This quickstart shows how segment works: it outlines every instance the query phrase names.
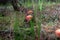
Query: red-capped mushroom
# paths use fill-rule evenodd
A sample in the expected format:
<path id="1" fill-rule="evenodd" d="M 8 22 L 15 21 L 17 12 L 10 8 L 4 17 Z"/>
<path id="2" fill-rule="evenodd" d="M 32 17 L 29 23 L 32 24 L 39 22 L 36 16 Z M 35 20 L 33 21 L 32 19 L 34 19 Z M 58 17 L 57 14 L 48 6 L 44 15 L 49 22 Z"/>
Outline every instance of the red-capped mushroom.
<path id="1" fill-rule="evenodd" d="M 33 16 L 31 15 L 27 15 L 25 19 L 28 21 L 30 21 L 31 20 Z"/>
<path id="2" fill-rule="evenodd" d="M 55 32 L 56 36 L 59 37 L 60 37 L 60 29 L 57 29 Z"/>

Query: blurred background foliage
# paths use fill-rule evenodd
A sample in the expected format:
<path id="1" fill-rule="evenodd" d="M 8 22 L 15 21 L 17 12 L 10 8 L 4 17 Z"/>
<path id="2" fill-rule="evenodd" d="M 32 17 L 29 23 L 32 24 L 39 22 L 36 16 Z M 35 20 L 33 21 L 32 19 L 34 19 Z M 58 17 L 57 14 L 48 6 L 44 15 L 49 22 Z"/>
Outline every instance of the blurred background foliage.
<path id="1" fill-rule="evenodd" d="M 55 23 L 56 20 L 59 20 L 59 18 L 56 13 L 53 13 L 52 11 L 48 11 L 48 10 L 52 10 L 52 9 L 55 10 L 54 12 L 58 10 L 55 10 L 55 8 L 52 7 L 56 7 L 57 8 L 56 4 L 59 4 L 60 0 L 19 0 L 19 4 L 21 4 L 22 5 L 22 7 L 20 6 L 22 9 L 23 7 L 27 9 L 30 9 L 33 10 L 36 23 L 34 24 L 34 22 L 33 22 L 34 20 L 30 22 L 30 26 L 28 27 L 27 24 L 24 22 L 25 16 L 26 15 L 26 12 L 24 12 L 25 10 L 23 10 L 23 12 L 20 11 L 18 12 L 18 11 L 14 11 L 14 10 L 13 8 L 12 5 L 7 4 L 7 5 L 4 6 L 4 5 L 3 6 L 0 6 L 0 30 L 9 30 L 11 28 L 14 29 L 13 32 L 15 33 L 13 35 L 14 37 L 13 37 L 13 40 L 40 40 L 40 31 L 41 31 L 41 27 L 43 27 L 41 25 L 45 23 L 49 25 L 54 25 L 53 23 Z M 37 38 L 34 37 L 39 36 Z M 59 13 L 57 12 L 59 16 Z M 54 15 L 54 14 L 56 14 L 56 15 Z M 50 13 L 50 12 L 52 12 Z M 53 16 L 55 16 L 53 17 Z M 38 30 L 36 31 L 36 30 Z M 54 5 L 55 5 L 55 6 Z M 53 14 L 53 15 L 52 15 Z M 11 39 L 11 38 L 10 39 Z M 37 39 L 38 38 L 38 39 Z"/>

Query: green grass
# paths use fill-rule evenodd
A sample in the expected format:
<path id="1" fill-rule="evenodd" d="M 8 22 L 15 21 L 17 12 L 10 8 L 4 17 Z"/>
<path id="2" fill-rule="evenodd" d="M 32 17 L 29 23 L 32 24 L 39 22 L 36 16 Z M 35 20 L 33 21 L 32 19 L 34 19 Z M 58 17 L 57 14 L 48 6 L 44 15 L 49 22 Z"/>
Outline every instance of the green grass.
<path id="1" fill-rule="evenodd" d="M 35 37 L 36 35 L 35 35 L 34 27 L 36 27 L 34 25 L 38 25 L 38 29 L 37 30 L 38 30 L 37 36 L 38 35 L 38 39 L 40 39 L 40 27 L 41 27 L 41 21 L 38 22 L 38 24 L 34 23 L 33 21 L 30 21 L 30 28 L 29 28 L 30 30 L 28 30 L 32 33 L 31 35 L 33 39 L 32 40 L 35 40 Z M 34 17 L 36 17 L 36 14 L 37 14 L 37 8 L 39 7 L 36 5 L 37 4 L 39 5 L 40 12 L 42 10 L 42 3 L 40 4 L 40 2 L 39 3 L 36 3 L 33 0 L 32 3 L 26 2 L 24 6 L 31 7 L 33 5 L 33 9 L 34 9 Z M 17 17 L 16 17 L 16 13 L 14 18 L 15 21 L 14 21 L 14 30 L 16 32 L 16 31 L 19 32 L 19 27 L 18 27 L 18 24 L 19 24 Z M 18 36 L 15 34 L 15 40 L 24 40 L 24 37 L 23 37 L 24 33 L 20 33 L 21 36 Z M 40 15 L 41 18 L 41 15 Z M 28 31 L 25 29 L 25 30 Z M 40 18 L 40 19 L 42 19 Z M 39 4 L 40 4 L 40 5 Z M 34 5 L 35 5 L 35 6 Z M 35 19 L 36 20 L 36 19 Z M 27 32 L 26 32 L 27 33 Z M 27 35 L 27 34 L 26 35 Z"/>

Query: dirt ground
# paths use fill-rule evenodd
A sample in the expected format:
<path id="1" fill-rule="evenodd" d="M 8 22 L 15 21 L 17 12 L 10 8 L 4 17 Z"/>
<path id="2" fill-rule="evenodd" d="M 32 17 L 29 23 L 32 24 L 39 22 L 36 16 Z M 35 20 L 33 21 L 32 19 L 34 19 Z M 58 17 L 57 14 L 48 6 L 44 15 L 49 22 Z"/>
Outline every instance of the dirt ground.
<path id="1" fill-rule="evenodd" d="M 54 5 L 48 6 L 44 9 L 42 13 L 43 13 L 44 17 L 42 21 L 43 21 L 41 25 L 41 36 L 40 34 L 41 40 L 60 40 L 60 38 L 59 38 L 55 35 L 55 31 L 56 29 L 60 29 L 60 4 L 56 4 L 58 5 Z"/>

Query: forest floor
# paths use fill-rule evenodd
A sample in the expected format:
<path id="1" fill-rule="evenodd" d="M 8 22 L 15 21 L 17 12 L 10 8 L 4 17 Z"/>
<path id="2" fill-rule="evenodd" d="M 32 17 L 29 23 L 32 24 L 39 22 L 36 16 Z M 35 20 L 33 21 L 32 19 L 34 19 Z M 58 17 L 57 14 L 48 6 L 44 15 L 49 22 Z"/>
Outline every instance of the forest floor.
<path id="1" fill-rule="evenodd" d="M 60 39 L 57 39 L 57 38 L 55 34 L 55 30 L 60 29 L 60 4 L 55 5 L 47 6 L 43 11 L 43 13 L 44 17 L 42 21 L 43 21 L 41 25 L 42 26 L 41 29 L 41 40 L 56 40 L 60 40 Z M 56 39 L 55 39 L 55 38 L 56 38 Z"/>
<path id="2" fill-rule="evenodd" d="M 57 37 L 56 38 L 55 31 L 55 30 L 60 28 L 60 4 L 54 4 L 54 5 L 47 6 L 47 5 L 46 6 L 44 5 L 45 7 L 43 9 L 41 13 L 43 14 L 43 17 L 42 17 L 42 23 L 41 23 L 41 35 L 40 36 L 41 36 L 41 40 L 56 40 Z M 21 12 L 15 12 L 15 11 L 12 11 L 13 9 L 11 10 L 7 8 L 7 9 L 2 9 L 0 8 L 0 13 L 1 15 L 0 15 L 0 30 L 5 30 L 8 29 L 10 31 L 10 27 L 12 27 L 13 29 L 14 21 L 16 16 L 18 20 L 15 20 L 19 22 L 19 25 L 18 26 L 22 26 L 24 22 L 25 14 Z M 10 40 L 13 38 L 13 36 L 11 37 L 9 33 L 5 35 L 5 37 L 4 38 L 7 38 L 6 40 L 9 40 L 8 38 L 10 38 Z M 40 17 L 40 13 L 37 13 L 38 17 Z M 1 36 L 3 37 L 4 35 L 3 35 L 5 32 L 3 32 L 3 34 Z M 15 15 L 16 13 L 17 15 Z M 38 21 L 38 20 L 37 21 Z M 10 36 L 10 37 L 9 36 Z"/>

